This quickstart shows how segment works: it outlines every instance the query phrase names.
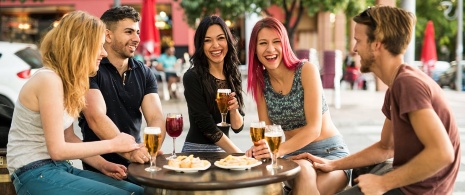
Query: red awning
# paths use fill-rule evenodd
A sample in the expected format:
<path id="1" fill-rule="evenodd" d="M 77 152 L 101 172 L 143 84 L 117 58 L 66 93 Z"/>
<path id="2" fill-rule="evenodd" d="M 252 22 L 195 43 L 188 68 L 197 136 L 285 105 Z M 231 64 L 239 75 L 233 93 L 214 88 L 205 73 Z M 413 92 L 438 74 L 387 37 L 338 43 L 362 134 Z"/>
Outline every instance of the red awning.
<path id="1" fill-rule="evenodd" d="M 142 16 L 140 24 L 140 51 L 144 57 L 159 57 L 161 49 L 160 48 L 160 39 L 159 32 L 155 25 L 156 9 L 156 4 L 155 0 L 143 0 L 142 8 L 141 12 Z"/>
<path id="2" fill-rule="evenodd" d="M 424 35 L 423 44 L 421 54 L 421 59 L 423 66 L 423 70 L 430 75 L 431 75 L 431 70 L 434 69 L 434 66 L 437 60 L 436 44 L 435 43 L 434 37 L 435 35 L 433 22 L 432 21 L 428 21 L 426 27 Z"/>

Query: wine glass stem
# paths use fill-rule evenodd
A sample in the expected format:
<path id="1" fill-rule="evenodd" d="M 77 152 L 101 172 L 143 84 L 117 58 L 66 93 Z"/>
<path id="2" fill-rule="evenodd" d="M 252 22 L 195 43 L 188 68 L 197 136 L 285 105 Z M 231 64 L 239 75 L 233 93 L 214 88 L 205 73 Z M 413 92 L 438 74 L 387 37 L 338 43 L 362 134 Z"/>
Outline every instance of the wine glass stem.
<path id="1" fill-rule="evenodd" d="M 175 137 L 173 137 L 173 149 L 172 156 L 173 158 L 176 157 L 175 148 Z"/>
<path id="2" fill-rule="evenodd" d="M 272 155 L 272 167 L 274 168 L 278 168 L 277 161 L 277 155 L 278 154 L 274 153 Z"/>
<path id="3" fill-rule="evenodd" d="M 155 155 L 152 155 L 150 162 L 150 167 L 154 169 L 156 168 L 156 158 L 157 154 L 153 154 Z"/>
<path id="4" fill-rule="evenodd" d="M 226 119 L 227 113 L 221 113 L 222 117 L 222 122 L 223 124 L 226 123 Z"/>

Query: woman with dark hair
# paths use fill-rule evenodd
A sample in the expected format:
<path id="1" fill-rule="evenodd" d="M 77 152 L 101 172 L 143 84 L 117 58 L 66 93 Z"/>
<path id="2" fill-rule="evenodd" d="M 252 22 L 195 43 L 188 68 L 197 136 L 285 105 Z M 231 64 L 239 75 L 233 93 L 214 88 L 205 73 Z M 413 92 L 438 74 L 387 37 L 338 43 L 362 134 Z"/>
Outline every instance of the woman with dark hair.
<path id="1" fill-rule="evenodd" d="M 182 150 L 184 152 L 193 152 L 212 151 L 219 152 L 223 151 L 230 152 L 242 152 L 228 137 L 230 127 L 235 133 L 239 133 L 243 128 L 243 100 L 241 82 L 241 76 L 238 69 L 239 61 L 235 47 L 236 41 L 224 21 L 219 16 L 210 16 L 204 18 L 200 23 L 196 31 L 194 39 L 195 52 L 190 60 L 192 65 L 183 76 L 183 81 L 185 88 L 184 94 L 187 102 L 190 124 L 190 128 Z M 225 121 L 231 125 L 225 127 L 217 126 L 217 123 L 221 122 L 221 114 L 215 101 L 217 92 L 217 89 L 231 89 L 228 105 L 228 113 Z"/>
<path id="2" fill-rule="evenodd" d="M 337 159 L 348 155 L 349 151 L 339 132 L 332 122 L 324 95 L 319 73 L 318 67 L 305 60 L 299 60 L 293 52 L 290 46 L 288 36 L 285 28 L 280 21 L 274 18 L 264 18 L 256 23 L 251 34 L 249 49 L 248 90 L 252 94 L 257 106 L 259 120 L 269 124 L 276 124 L 281 125 L 286 139 L 281 145 L 277 155 L 292 159 L 296 155 L 307 152 L 326 159 Z M 345 188 L 350 178 L 350 170 L 340 170 L 328 173 L 318 172 L 313 168 L 312 163 L 305 159 L 295 159 L 294 161 L 300 165 L 301 171 L 295 179 L 288 181 L 286 185 L 292 187 L 292 194 L 333 194 Z M 258 145 L 254 146 L 246 152 L 246 156 L 252 156 L 258 159 L 271 157 L 265 140 L 260 140 Z"/>

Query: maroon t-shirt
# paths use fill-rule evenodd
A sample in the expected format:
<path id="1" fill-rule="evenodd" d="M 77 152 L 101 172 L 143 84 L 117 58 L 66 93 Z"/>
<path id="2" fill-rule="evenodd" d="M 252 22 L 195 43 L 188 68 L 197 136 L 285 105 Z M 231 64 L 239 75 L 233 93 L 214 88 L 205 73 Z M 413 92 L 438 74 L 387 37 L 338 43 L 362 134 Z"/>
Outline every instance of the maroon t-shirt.
<path id="1" fill-rule="evenodd" d="M 399 72 L 391 88 L 387 90 L 382 111 L 387 118 L 392 121 L 393 126 L 394 146 L 394 158 L 393 165 L 394 169 L 406 163 L 422 151 L 424 147 L 418 138 L 408 117 L 408 113 L 414 111 L 427 108 L 432 108 L 437 113 L 449 136 L 455 152 L 455 158 L 454 162 L 441 170 L 431 177 L 417 183 L 402 187 L 401 190 L 406 194 L 424 195 L 443 194 L 452 194 L 456 177 L 459 169 L 461 153 L 460 146 L 460 139 L 457 125 L 453 114 L 446 101 L 443 91 L 436 82 L 418 69 L 413 67 L 403 65 L 399 70 Z M 431 160 L 435 160 L 432 155 Z"/>

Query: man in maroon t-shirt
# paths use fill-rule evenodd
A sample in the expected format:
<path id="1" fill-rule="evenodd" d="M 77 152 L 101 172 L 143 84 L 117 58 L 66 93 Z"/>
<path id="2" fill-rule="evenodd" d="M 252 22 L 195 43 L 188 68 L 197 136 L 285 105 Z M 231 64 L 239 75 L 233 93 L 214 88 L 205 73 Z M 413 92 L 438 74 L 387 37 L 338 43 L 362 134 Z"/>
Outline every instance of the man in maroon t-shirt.
<path id="1" fill-rule="evenodd" d="M 452 194 L 460 163 L 460 141 L 457 124 L 444 96 L 442 89 L 429 77 L 418 69 L 404 64 L 403 60 L 405 51 L 411 39 L 416 19 L 413 14 L 399 8 L 384 6 L 375 6 L 368 9 L 354 17 L 355 24 L 354 38 L 356 42 L 353 50 L 361 56 L 361 72 L 372 72 L 384 82 L 389 88 L 386 93 L 382 111 L 386 117 L 384 125 L 382 129 L 380 141 L 359 152 L 341 159 L 331 161 L 319 158 L 307 153 L 293 158 L 306 158 L 313 161 L 316 168 L 326 172 L 367 166 L 383 162 L 389 158 L 393 158 L 392 170 L 382 175 L 368 174 L 361 175 L 355 179 L 357 186 L 338 194 L 398 194 L 430 195 L 437 194 Z"/>

